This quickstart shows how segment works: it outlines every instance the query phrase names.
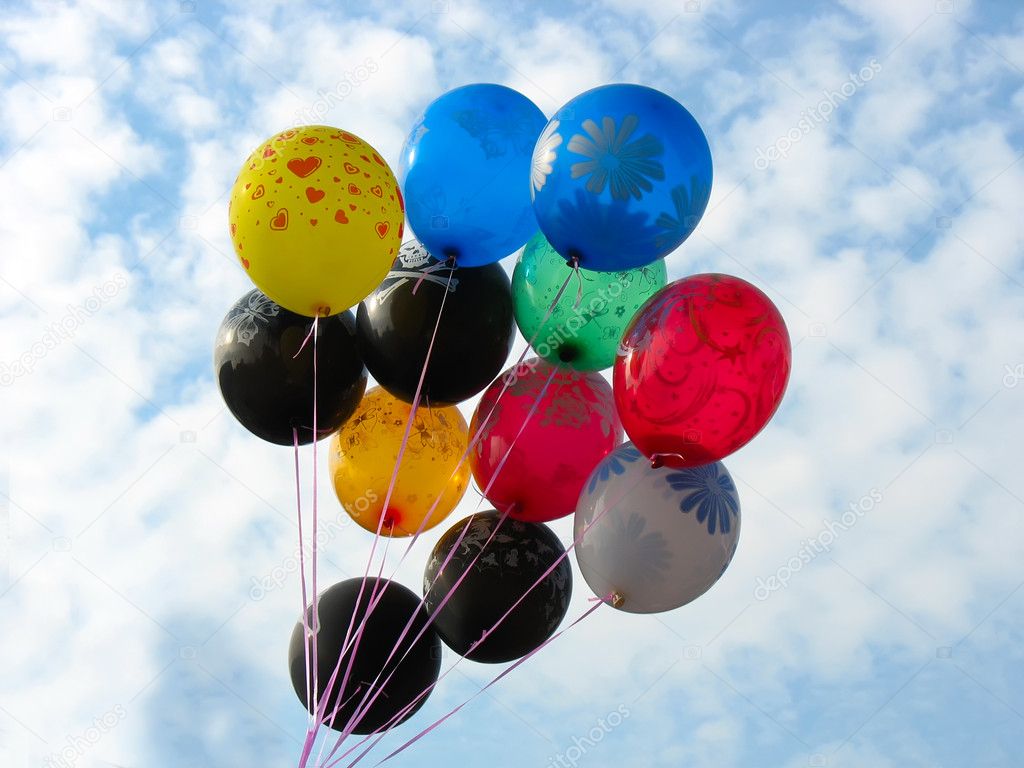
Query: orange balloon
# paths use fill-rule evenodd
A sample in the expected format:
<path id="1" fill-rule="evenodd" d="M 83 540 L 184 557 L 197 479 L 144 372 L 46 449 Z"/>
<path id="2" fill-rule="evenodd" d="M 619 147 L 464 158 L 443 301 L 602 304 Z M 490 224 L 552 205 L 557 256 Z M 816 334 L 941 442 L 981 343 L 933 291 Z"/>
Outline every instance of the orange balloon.
<path id="1" fill-rule="evenodd" d="M 422 530 L 427 530 L 444 520 L 462 498 L 468 485 L 470 472 L 469 461 L 461 461 L 468 447 L 468 424 L 457 407 L 418 407 L 388 508 L 384 510 L 384 503 L 412 406 L 377 387 L 367 392 L 353 416 L 331 438 L 329 455 L 331 476 L 337 497 L 353 520 L 368 531 L 376 532 L 379 524 L 382 535 L 400 537 L 414 535 L 429 512 L 430 516 Z M 435 510 L 429 511 L 439 495 Z"/>

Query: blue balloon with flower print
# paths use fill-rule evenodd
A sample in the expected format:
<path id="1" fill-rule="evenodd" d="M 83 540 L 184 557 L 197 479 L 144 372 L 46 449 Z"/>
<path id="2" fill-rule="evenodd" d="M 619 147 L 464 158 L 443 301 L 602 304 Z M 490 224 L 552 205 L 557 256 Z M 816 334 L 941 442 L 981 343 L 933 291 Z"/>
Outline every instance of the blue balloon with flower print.
<path id="1" fill-rule="evenodd" d="M 691 234 L 706 209 L 712 185 L 712 160 L 707 140 L 698 122 L 680 103 L 658 90 L 634 84 L 611 84 L 592 89 L 570 100 L 545 127 L 534 149 L 530 186 L 537 222 L 548 241 L 568 262 L 577 259 L 580 267 L 597 271 L 617 271 L 642 267 L 672 252 Z"/>
<path id="2" fill-rule="evenodd" d="M 508 87 L 494 84 L 470 84 L 447 92 L 431 103 L 414 126 L 403 147 L 399 171 L 409 225 L 423 246 L 438 259 L 453 257 L 459 266 L 483 266 L 516 252 L 537 230 L 527 183 L 534 145 L 546 122 L 545 114 L 526 96 Z"/>
<path id="3" fill-rule="evenodd" d="M 598 597 L 609 598 L 614 607 L 632 613 L 653 613 L 671 610 L 691 602 L 712 587 L 726 570 L 737 548 L 740 526 L 740 504 L 735 484 L 721 461 L 685 469 L 654 466 L 630 443 L 623 443 L 598 464 L 581 494 L 573 521 L 578 563 L 585 580 Z"/>

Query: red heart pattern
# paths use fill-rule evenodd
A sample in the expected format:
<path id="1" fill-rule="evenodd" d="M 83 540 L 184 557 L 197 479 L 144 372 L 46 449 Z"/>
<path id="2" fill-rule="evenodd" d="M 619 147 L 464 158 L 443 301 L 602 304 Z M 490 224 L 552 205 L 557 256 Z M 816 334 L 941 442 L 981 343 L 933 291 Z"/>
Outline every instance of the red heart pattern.
<path id="1" fill-rule="evenodd" d="M 404 223 L 395 208 L 404 206 L 400 191 L 388 174 L 380 172 L 379 166 L 387 167 L 381 157 L 352 133 L 313 128 L 282 132 L 258 148 L 250 158 L 246 179 L 242 179 L 229 203 L 230 235 L 241 265 L 255 276 L 264 264 L 264 250 L 287 247 L 290 237 L 346 237 L 345 231 L 318 228 L 321 222 L 329 222 L 332 215 L 336 224 L 352 225 L 348 233 L 365 237 L 366 227 L 372 228 L 386 250 L 403 237 Z M 265 245 L 248 239 L 255 230 L 282 232 L 290 230 L 292 215 L 297 216 L 297 231 L 269 237 Z M 311 233 L 300 226 L 305 221 L 318 232 Z M 267 209 L 251 203 L 260 200 L 267 204 Z M 345 141 L 345 147 L 334 143 L 327 138 Z M 368 204 L 370 194 L 377 198 L 377 202 Z M 285 187 L 274 186 L 287 182 Z"/>
<path id="2" fill-rule="evenodd" d="M 281 208 L 276 215 L 270 220 L 270 228 L 277 231 L 286 230 L 288 226 L 288 212 L 286 208 Z"/>
<path id="3" fill-rule="evenodd" d="M 294 158 L 288 161 L 287 168 L 300 178 L 304 178 L 310 175 L 320 167 L 322 161 L 320 157 L 316 156 L 310 156 L 306 158 Z"/>

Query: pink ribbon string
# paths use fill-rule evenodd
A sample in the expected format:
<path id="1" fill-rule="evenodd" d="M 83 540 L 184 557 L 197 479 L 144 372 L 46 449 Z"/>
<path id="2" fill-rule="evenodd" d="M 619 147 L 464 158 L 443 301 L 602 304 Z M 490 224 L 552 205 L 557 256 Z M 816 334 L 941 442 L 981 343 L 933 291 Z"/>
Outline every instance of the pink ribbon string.
<path id="1" fill-rule="evenodd" d="M 394 468 L 385 497 L 366 568 L 343 645 L 332 679 L 335 678 L 343 660 L 351 647 L 356 649 L 372 612 L 382 597 L 387 585 L 381 587 L 380 596 L 376 596 L 379 580 L 372 588 L 366 611 L 353 637 L 351 631 L 362 600 L 367 580 L 381 534 L 381 529 L 396 485 L 401 463 L 407 447 L 415 417 L 420 402 L 423 385 L 433 351 L 454 271 L 450 270 L 438 313 L 419 378 Z M 298 768 L 304 768 L 319 728 L 323 723 L 323 717 L 330 694 L 329 691 L 318 704 L 313 730 L 307 737 L 303 752 L 305 758 Z M 346 689 L 355 654 L 353 649 L 339 690 Z M 381 569 L 385 563 L 382 558 Z M 314 635 L 314 650 L 316 639 Z"/>
<path id="2" fill-rule="evenodd" d="M 516 378 L 515 376 L 504 377 L 503 385 L 485 417 L 478 425 L 476 432 L 472 437 L 465 451 L 449 477 L 449 481 L 454 477 L 471 454 L 482 437 L 485 427 L 493 416 L 502 398 Z M 553 313 L 572 279 L 573 273 L 569 273 L 549 305 L 536 331 L 519 357 L 512 370 L 517 371 L 523 364 L 526 357 L 544 326 Z M 442 496 L 438 493 L 428 512 L 420 523 L 401 557 L 389 577 L 389 583 L 405 561 L 441 500 Z M 330 755 L 333 755 L 341 745 L 345 737 L 344 733 L 338 740 Z M 375 608 L 379 598 L 375 602 L 371 595 L 371 603 L 367 615 Z M 409 619 L 409 625 L 415 618 L 416 612 Z M 459 542 L 465 534 L 465 528 L 459 538 Z M 421 375 L 421 383 L 425 372 L 425 366 L 424 371 Z M 552 370 L 551 378 L 556 371 Z M 498 475 L 497 471 L 491 480 Z M 448 276 L 451 281 L 452 272 Z M 437 325 L 433 332 L 437 333 Z M 444 296 L 447 297 L 447 287 Z M 502 460 L 502 466 L 507 458 Z M 346 647 L 348 640 L 348 636 L 346 636 Z M 443 308 L 444 297 L 441 302 Z M 582 291 L 582 282 L 579 289 Z M 431 349 L 434 344 L 431 340 Z M 433 265 L 437 268 L 441 265 Z M 578 269 L 575 270 L 578 276 Z M 440 320 L 439 314 L 438 325 Z M 362 592 L 361 588 L 360 597 Z"/>
<path id="3" fill-rule="evenodd" d="M 424 633 L 429 625 L 433 622 L 434 616 L 429 616 L 425 625 L 409 644 L 401 658 L 396 663 L 394 668 L 374 692 L 381 675 L 393 656 L 401 646 L 402 641 L 409 630 L 422 605 L 425 598 L 421 598 L 420 605 L 407 623 L 378 674 L 367 690 L 360 705 L 356 708 L 326 759 L 330 760 L 341 746 L 344 741 L 360 723 L 409 653 Z M 484 546 L 485 548 L 497 531 L 507 515 L 503 515 L 495 529 L 490 535 Z M 454 546 L 447 556 L 441 570 L 449 562 L 456 551 Z M 469 519 L 461 532 L 460 537 L 465 535 L 471 521 Z M 366 700 L 372 692 L 373 696 Z"/>
<path id="4" fill-rule="evenodd" d="M 403 438 L 403 442 L 389 488 L 388 497 L 385 502 L 384 510 L 387 508 L 397 475 L 400 463 L 407 443 L 411 425 L 414 414 L 419 401 L 419 395 L 422 389 L 422 385 L 425 378 L 426 371 L 435 342 L 446 297 L 448 293 L 448 285 L 442 297 L 441 306 L 438 317 L 432 336 L 423 368 L 417 388 L 417 395 L 414 399 L 413 411 L 410 414 L 406 427 L 406 432 Z M 514 377 L 509 376 L 505 379 L 503 386 L 483 421 L 480 424 L 476 433 L 473 437 L 455 469 L 451 474 L 453 478 L 471 453 L 482 436 L 484 426 L 488 423 L 493 416 L 502 397 L 514 381 Z M 522 365 L 530 349 L 546 323 L 551 316 L 565 292 L 572 277 L 570 273 L 566 278 L 547 309 L 539 325 L 537 330 L 529 341 L 526 348 L 520 356 L 515 367 L 517 369 Z M 392 579 L 405 560 L 419 536 L 421 534 L 441 499 L 440 493 L 435 500 L 427 514 L 421 522 L 391 575 L 389 581 Z M 386 583 L 378 596 L 377 591 L 377 585 L 374 586 L 366 614 L 363 618 L 359 631 L 360 635 L 370 614 L 383 596 L 383 592 L 387 587 Z M 350 647 L 350 639 L 352 624 L 350 620 L 349 631 L 346 632 L 346 636 L 343 646 L 342 654 L 339 658 L 339 663 L 328 684 L 329 689 L 333 687 L 332 684 L 336 677 L 341 660 Z M 318 716 L 312 732 L 308 734 L 307 741 L 310 748 L 315 740 L 317 731 L 322 721 L 324 707 L 318 707 Z M 364 575 L 364 583 L 361 587 L 357 599 L 356 608 L 353 614 L 353 620 L 361 600 L 366 578 L 369 572 L 369 561 Z M 378 538 L 380 534 L 380 521 L 371 552 L 369 560 L 371 563 L 374 556 Z M 407 634 L 408 630 L 417 613 L 414 613 L 407 624 L 398 643 L 396 643 L 396 648 L 401 643 L 401 639 Z M 343 733 L 331 753 L 332 756 L 340 746 L 347 734 Z M 372 703 L 372 701 L 368 704 L 363 704 L 360 708 L 364 714 Z M 468 524 L 460 534 L 458 545 L 468 529 Z M 545 385 L 545 390 L 556 371 L 553 369 L 548 381 Z M 434 270 L 438 270 L 444 267 L 439 263 L 430 269 Z M 453 269 L 449 274 L 449 285 L 455 272 Z M 503 466 L 508 457 L 507 453 L 498 468 Z M 305 768 L 306 760 L 303 760 L 300 764 L 300 768 Z M 303 347 L 308 342 L 309 336 L 303 341 Z M 326 700 L 330 695 L 328 691 L 323 698 Z M 304 754 L 308 760 L 308 751 L 304 749 Z M 497 470 L 492 478 L 492 484 L 497 475 Z M 343 683 L 342 691 L 347 683 L 347 678 Z M 410 644 L 410 648 L 415 644 L 415 640 Z M 372 690 L 372 686 L 367 692 L 367 696 Z M 538 396 L 538 404 L 539 399 L 542 395 Z M 509 451 L 511 453 L 511 445 Z"/>
<path id="5" fill-rule="evenodd" d="M 302 613 L 303 635 L 304 641 L 309 637 L 308 616 L 308 604 L 301 503 L 301 493 L 298 428 L 293 426 L 294 463 L 298 530 L 301 592 L 303 609 Z M 304 642 L 305 673 L 307 702 L 312 702 L 312 698 L 309 647 L 308 642 Z M 309 718 L 307 728 L 307 734 L 312 727 L 313 721 L 313 711 L 308 711 Z"/>
<path id="6" fill-rule="evenodd" d="M 431 625 L 466 577 L 507 518 L 513 508 L 509 507 L 502 512 L 498 522 L 481 548 L 428 618 L 392 670 L 374 693 L 374 689 L 384 669 L 397 652 L 415 620 L 425 603 L 426 595 L 434 585 L 457 550 L 468 530 L 472 517 L 467 520 L 430 585 L 404 627 L 377 676 L 369 687 L 360 706 L 356 709 L 327 759 L 331 759 L 345 739 L 358 724 L 379 696 L 408 654 Z M 557 372 L 557 368 L 553 367 L 525 417 L 519 429 L 496 468 L 484 491 L 484 497 L 489 492 L 512 453 L 516 443 L 536 413 L 547 391 Z"/>
<path id="7" fill-rule="evenodd" d="M 300 532 L 300 559 L 303 571 L 302 583 L 303 603 L 304 654 L 306 662 L 307 686 L 307 703 L 316 702 L 319 683 L 317 634 L 319 627 L 318 614 L 317 569 L 318 509 L 317 500 L 317 459 L 316 446 L 318 435 L 317 413 L 318 409 L 317 374 L 317 344 L 319 316 L 313 318 L 310 330 L 292 359 L 297 358 L 312 337 L 313 377 L 313 439 L 312 443 L 313 461 L 312 481 L 313 485 L 312 508 L 312 611 L 314 632 L 310 635 L 307 614 L 309 610 L 309 603 L 306 596 L 303 545 L 303 539 L 301 531 L 301 509 L 299 510 Z M 299 763 L 300 768 L 306 765 L 312 745 L 313 736 L 316 726 L 316 716 L 308 729 Z M 297 494 L 299 489 L 297 432 L 293 426 L 293 436 L 296 452 L 296 472 Z M 309 651 L 310 637 L 312 638 L 312 660 Z"/>
<path id="8" fill-rule="evenodd" d="M 317 701 L 319 687 L 318 642 L 319 623 L 318 604 L 318 536 L 319 532 L 318 515 L 318 468 L 317 445 L 319 436 L 318 429 L 318 333 L 319 317 L 315 317 L 312 328 L 313 342 L 312 347 L 313 373 L 312 460 L 312 556 L 311 560 L 312 576 L 311 582 L 314 624 L 314 631 L 312 639 L 313 655 L 313 701 Z"/>
<path id="9" fill-rule="evenodd" d="M 515 376 L 505 377 L 502 387 L 483 420 L 478 424 L 476 432 L 471 438 L 465 450 L 456 466 L 451 473 L 447 482 L 451 481 L 460 470 L 482 438 L 485 428 L 495 413 L 502 398 L 515 379 Z M 563 283 L 547 310 L 538 328 L 515 364 L 512 370 L 517 371 L 523 364 L 527 354 L 560 300 L 571 279 L 570 274 Z M 433 503 L 414 533 L 389 578 L 392 580 L 413 548 L 443 497 L 442 494 L 437 494 Z"/>
<path id="10" fill-rule="evenodd" d="M 580 269 L 578 257 L 574 256 L 568 263 L 576 277 L 578 282 L 577 295 L 572 309 L 578 309 L 582 301 L 583 295 L 583 278 Z"/>
<path id="11" fill-rule="evenodd" d="M 493 626 L 484 633 L 480 639 L 473 644 L 467 652 L 467 655 L 495 631 L 534 589 L 540 585 L 584 538 L 587 533 L 598 523 L 609 510 L 615 507 L 625 499 L 636 484 L 626 489 L 615 499 L 610 502 L 581 530 L 579 534 L 566 549 L 523 594 Z M 430 685 L 416 697 L 384 726 L 380 729 L 375 742 L 356 759 L 349 767 L 353 766 L 383 738 L 391 727 L 422 698 L 427 695 L 440 680 L 457 667 L 464 657 L 460 657 L 439 677 L 438 681 Z M 328 768 L 332 768 L 345 757 L 375 734 L 371 734 L 333 763 L 328 764 Z M 612 594 L 605 598 L 601 598 L 601 602 L 609 602 L 612 598 Z M 436 727 L 441 723 L 437 722 L 428 731 Z M 447 719 L 453 712 L 441 720 Z M 520 662 L 529 657 L 524 657 Z M 393 756 L 389 755 L 385 760 Z M 404 749 L 407 744 L 400 749 Z M 562 633 L 558 632 L 555 636 Z M 420 737 L 426 734 L 422 733 Z"/>
<path id="12" fill-rule="evenodd" d="M 510 665 L 467 699 L 415 735 L 376 764 L 378 766 L 393 758 L 436 729 L 483 693 L 537 654 L 558 638 L 578 625 L 611 599 L 611 595 L 605 598 L 590 598 L 594 604 L 567 626 L 552 635 L 537 647 Z M 352 768 L 376 746 L 387 731 L 379 735 L 374 743 L 368 747 L 354 760 L 346 768 Z M 402 711 L 394 719 L 402 717 L 421 697 L 426 695 L 437 683 L 434 683 L 418 696 Z M 464 657 L 460 657 L 438 680 L 438 682 L 457 667 Z M 486 638 L 486 634 L 472 645 L 467 654 L 472 652 Z M 498 628 L 496 624 L 490 631 Z"/>
<path id="13" fill-rule="evenodd" d="M 338 713 L 354 699 L 363 686 L 359 685 L 354 693 L 347 698 L 344 702 L 338 703 L 332 711 L 329 718 L 325 718 L 321 712 L 321 724 L 327 724 L 329 728 L 334 728 L 334 723 Z M 351 673 L 352 666 L 357 655 L 359 646 L 362 636 L 362 630 L 365 626 L 364 622 L 354 640 L 344 678 L 346 683 Z M 321 702 L 321 707 L 324 711 L 331 694 L 331 689 L 340 668 L 340 662 L 335 668 Z M 391 540 L 390 534 L 385 541 L 380 567 L 376 578 L 380 580 Z M 325 738 L 322 742 L 315 764 L 320 764 L 321 759 L 328 740 Z M 368 614 L 374 604 L 370 602 L 367 610 Z M 344 684 L 340 690 L 344 692 Z"/>
<path id="14" fill-rule="evenodd" d="M 353 630 L 360 605 L 369 573 L 381 535 L 382 524 L 386 515 L 381 514 L 379 519 L 370 553 L 355 605 L 347 627 L 341 653 L 329 679 L 327 687 L 322 697 L 317 701 L 313 728 L 307 735 L 303 753 L 304 758 L 299 767 L 304 768 L 317 737 L 318 732 L 323 720 L 329 698 L 345 657 L 353 647 L 357 648 L 361 632 L 357 630 L 357 635 L 353 637 Z M 341 691 L 347 683 L 348 672 L 351 668 L 351 660 L 346 669 L 346 675 L 342 685 Z M 400 461 L 404 448 L 403 444 L 398 457 Z M 359 630 L 365 626 L 365 618 L 360 625 Z M 396 474 L 398 467 L 396 462 Z"/>
<path id="15" fill-rule="evenodd" d="M 293 359 L 297 359 L 299 355 L 304 350 L 310 339 L 314 337 L 319 317 L 318 316 L 313 319 L 311 327 L 295 354 L 293 355 Z M 314 386 L 315 388 L 315 381 Z"/>
<path id="16" fill-rule="evenodd" d="M 446 295 L 450 288 L 451 277 L 454 272 L 455 266 L 455 261 L 453 257 L 446 260 L 430 266 L 422 270 L 411 291 L 414 296 L 422 283 L 428 276 L 445 268 L 451 270 L 449 277 L 449 286 L 446 286 Z"/>

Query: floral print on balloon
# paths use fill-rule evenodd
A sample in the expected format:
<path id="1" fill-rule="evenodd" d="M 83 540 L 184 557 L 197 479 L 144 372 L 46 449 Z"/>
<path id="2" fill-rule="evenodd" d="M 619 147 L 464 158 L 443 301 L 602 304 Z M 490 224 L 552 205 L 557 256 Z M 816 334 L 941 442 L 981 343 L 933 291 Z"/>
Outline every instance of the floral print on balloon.
<path id="1" fill-rule="evenodd" d="M 258 291 L 252 291 L 248 296 L 244 306 L 235 306 L 224 320 L 224 329 L 234 332 L 236 340 L 240 343 L 248 347 L 258 334 L 261 328 L 269 325 L 270 318 L 277 317 L 280 311 L 280 307 L 265 295 Z"/>
<path id="2" fill-rule="evenodd" d="M 686 514 L 695 513 L 698 522 L 706 523 L 708 534 L 715 535 L 716 529 L 721 533 L 729 533 L 734 522 L 739 513 L 739 500 L 733 480 L 720 463 L 716 463 L 668 474 L 665 479 L 671 489 L 685 493 L 679 504 L 679 510 Z"/>
<path id="3" fill-rule="evenodd" d="M 623 119 L 620 129 L 616 129 L 615 120 L 608 116 L 602 117 L 601 128 L 592 120 L 585 120 L 582 126 L 587 135 L 574 134 L 567 146 L 569 151 L 591 159 L 572 164 L 571 171 L 573 179 L 589 176 L 585 189 L 595 194 L 601 194 L 607 185 L 613 198 L 617 200 L 626 200 L 632 197 L 639 200 L 644 192 L 650 192 L 653 188 L 650 179 L 661 181 L 665 178 L 664 167 L 654 158 L 664 153 L 663 143 L 656 137 L 648 134 L 629 142 L 639 123 L 637 115 L 628 115 Z"/>
<path id="4" fill-rule="evenodd" d="M 531 166 L 531 201 L 535 196 L 536 192 L 543 188 L 547 178 L 552 172 L 552 164 L 556 157 L 556 150 L 562 144 L 563 138 L 557 131 L 560 123 L 557 119 L 551 121 L 543 131 L 534 149 Z"/>
<path id="5" fill-rule="evenodd" d="M 598 598 L 612 595 L 612 606 L 631 613 L 653 613 L 667 611 L 689 603 L 711 588 L 726 570 L 736 550 L 741 522 L 739 499 L 732 479 L 722 463 L 682 470 L 652 465 L 634 445 L 625 442 L 598 464 L 581 494 L 573 521 L 577 560 L 585 580 Z"/>

